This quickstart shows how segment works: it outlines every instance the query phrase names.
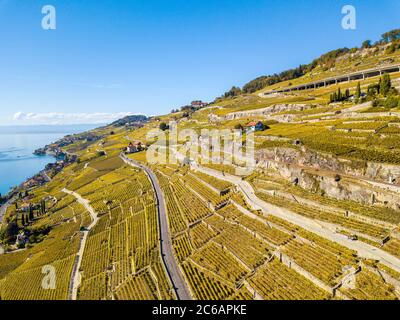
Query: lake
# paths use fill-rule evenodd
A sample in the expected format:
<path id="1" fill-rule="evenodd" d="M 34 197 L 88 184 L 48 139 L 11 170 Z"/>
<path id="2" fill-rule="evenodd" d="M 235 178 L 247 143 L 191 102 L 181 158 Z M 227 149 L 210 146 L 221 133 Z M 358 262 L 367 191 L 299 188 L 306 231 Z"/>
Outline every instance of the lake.
<path id="1" fill-rule="evenodd" d="M 78 133 L 92 129 L 101 125 L 73 125 L 63 126 L 0 126 L 0 194 L 5 195 L 11 188 L 20 184 L 40 171 L 49 163 L 55 161 L 55 158 L 50 156 L 37 156 L 33 155 L 33 151 L 38 148 L 42 147 L 59 139 L 66 135 L 71 134 Z"/>

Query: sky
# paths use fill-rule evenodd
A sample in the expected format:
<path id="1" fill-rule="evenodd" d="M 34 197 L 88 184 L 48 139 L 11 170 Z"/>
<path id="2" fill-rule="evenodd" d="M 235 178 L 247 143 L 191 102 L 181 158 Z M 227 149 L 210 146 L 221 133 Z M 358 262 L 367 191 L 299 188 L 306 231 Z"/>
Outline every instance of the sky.
<path id="1" fill-rule="evenodd" d="M 240 86 L 257 77 L 282 71 L 311 61 L 323 53 L 337 48 L 359 46 L 365 39 L 378 40 L 383 32 L 400 27 L 400 0 L 323 0 L 158 0 L 0 0 L 0 125 L 95 123 L 105 123 L 128 114 L 159 115 L 195 100 L 211 101 L 234 85 Z M 353 5 L 356 9 L 356 30 L 346 30 L 341 27 L 343 5 Z M 56 30 L 42 29 L 42 8 L 50 4 L 56 9 Z"/>

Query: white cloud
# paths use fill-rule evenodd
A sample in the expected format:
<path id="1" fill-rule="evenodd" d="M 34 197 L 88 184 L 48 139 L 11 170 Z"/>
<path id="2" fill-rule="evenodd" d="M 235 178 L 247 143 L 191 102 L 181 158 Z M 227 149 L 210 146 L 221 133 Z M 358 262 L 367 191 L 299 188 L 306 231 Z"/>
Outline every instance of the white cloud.
<path id="1" fill-rule="evenodd" d="M 51 125 L 72 124 L 103 124 L 111 122 L 129 115 L 134 115 L 130 112 L 108 113 L 60 113 L 56 112 L 46 113 L 32 113 L 16 112 L 13 116 L 13 120 L 19 124 L 26 124 L 33 125 L 38 124 L 42 125 L 47 124 Z"/>

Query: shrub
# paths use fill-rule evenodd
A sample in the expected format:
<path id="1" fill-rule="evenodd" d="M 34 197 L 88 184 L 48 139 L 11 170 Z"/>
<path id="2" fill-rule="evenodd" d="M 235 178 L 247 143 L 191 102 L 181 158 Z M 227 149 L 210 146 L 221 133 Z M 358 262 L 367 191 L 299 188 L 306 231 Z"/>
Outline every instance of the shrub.
<path id="1" fill-rule="evenodd" d="M 19 229 L 17 223 L 14 221 L 13 221 L 9 223 L 4 230 L 3 238 L 5 243 L 11 243 L 11 242 L 15 241 L 17 235 L 19 231 Z"/>
<path id="2" fill-rule="evenodd" d="M 165 122 L 161 122 L 163 123 L 160 123 L 159 128 L 160 130 L 165 131 L 169 129 L 169 127 Z"/>
<path id="3" fill-rule="evenodd" d="M 394 44 L 390 44 L 392 45 L 388 46 L 385 52 L 387 54 L 391 54 L 395 52 L 396 48 Z"/>
<path id="4" fill-rule="evenodd" d="M 399 103 L 399 99 L 394 97 L 389 97 L 385 102 L 385 106 L 389 108 L 395 108 L 397 107 Z"/>

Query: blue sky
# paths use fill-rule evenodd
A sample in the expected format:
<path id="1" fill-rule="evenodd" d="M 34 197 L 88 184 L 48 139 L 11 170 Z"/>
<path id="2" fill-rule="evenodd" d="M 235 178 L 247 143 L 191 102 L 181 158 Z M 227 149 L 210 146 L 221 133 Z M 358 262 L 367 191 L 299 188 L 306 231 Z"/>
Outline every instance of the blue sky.
<path id="1" fill-rule="evenodd" d="M 400 0 L 350 0 L 346 1 L 330 0 L 319 1 L 315 0 L 292 1 L 272 0 L 111 0 L 0 0 L 0 125 L 13 124 L 44 123 L 103 122 L 126 113 L 163 114 L 194 99 L 211 100 L 234 85 L 241 86 L 255 77 L 281 71 L 310 61 L 321 54 L 336 48 L 358 46 L 365 39 L 377 40 L 383 32 L 400 27 Z M 351 3 L 357 10 L 357 30 L 344 30 L 341 26 L 341 7 Z M 57 29 L 44 31 L 41 27 L 42 5 L 53 4 L 57 13 Z"/>

